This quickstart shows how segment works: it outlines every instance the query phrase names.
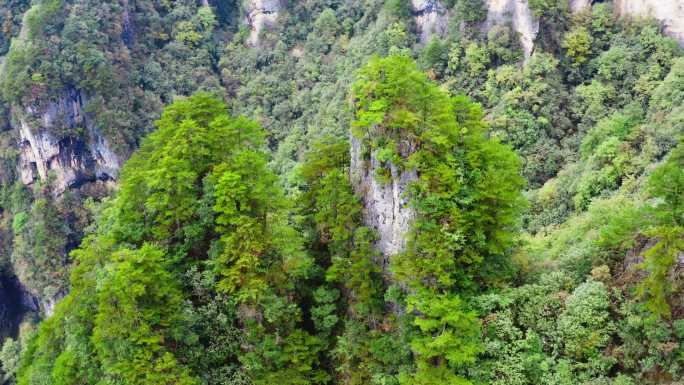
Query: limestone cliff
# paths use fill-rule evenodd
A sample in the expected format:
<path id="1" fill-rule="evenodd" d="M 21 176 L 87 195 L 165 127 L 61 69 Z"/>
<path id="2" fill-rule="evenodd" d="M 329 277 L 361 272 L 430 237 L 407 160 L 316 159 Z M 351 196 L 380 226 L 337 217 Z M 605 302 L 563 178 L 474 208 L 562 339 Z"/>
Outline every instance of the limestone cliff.
<path id="1" fill-rule="evenodd" d="M 625 17 L 653 17 L 662 22 L 666 33 L 675 38 L 682 44 L 684 44 L 684 0 L 614 0 L 614 11 L 619 15 Z"/>
<path id="2" fill-rule="evenodd" d="M 525 54 L 525 58 L 529 58 L 533 50 L 535 40 L 539 31 L 539 20 L 535 18 L 529 6 L 528 0 L 485 0 L 488 11 L 487 20 L 484 27 L 488 30 L 495 25 L 510 23 L 512 27 L 519 35 L 521 45 Z"/>
<path id="3" fill-rule="evenodd" d="M 483 0 L 489 12 L 484 27 L 486 31 L 495 25 L 510 23 L 519 36 L 526 58 L 533 52 L 535 40 L 539 32 L 539 20 L 535 18 L 529 6 L 529 0 Z M 613 4 L 616 14 L 621 17 L 639 18 L 644 17 L 652 17 L 663 23 L 665 33 L 675 38 L 684 46 L 684 0 L 615 0 Z M 595 1 L 589 0 L 567 0 L 571 12 L 576 13 L 590 6 Z M 414 4 L 423 2 L 414 0 Z M 441 22 L 446 25 L 446 21 Z"/>
<path id="4" fill-rule="evenodd" d="M 423 44 L 429 41 L 434 34 L 441 37 L 445 36 L 448 31 L 449 17 L 449 13 L 444 6 L 439 0 L 412 0 L 412 11 L 415 19 L 419 34 L 419 41 Z"/>
<path id="5" fill-rule="evenodd" d="M 116 178 L 122 161 L 112 149 L 107 139 L 103 137 L 90 116 L 84 111 L 89 99 L 84 92 L 74 89 L 64 89 L 59 98 L 39 106 L 11 106 L 10 111 L 12 126 L 18 134 L 19 157 L 17 167 L 17 173 L 21 182 L 29 186 L 39 179 L 46 180 L 49 176 L 54 176 L 53 187 L 53 195 L 60 195 L 70 187 L 77 187 L 85 183 L 100 180 L 111 180 Z M 121 40 L 126 46 L 131 47 L 135 39 L 135 29 L 130 15 L 131 11 L 128 0 L 121 0 L 122 19 Z M 28 34 L 27 11 L 23 17 L 21 31 L 15 39 L 16 44 L 26 44 Z M 80 135 L 58 138 L 55 132 L 73 131 L 81 131 Z"/>
<path id="6" fill-rule="evenodd" d="M 123 161 L 113 150 L 109 143 L 96 126 L 93 118 L 87 112 L 88 98 L 81 92 L 73 90 L 65 92 L 57 99 L 39 107 L 34 106 L 22 108 L 14 107 L 12 112 L 14 124 L 17 132 L 19 152 L 17 166 L 17 174 L 20 181 L 29 186 L 37 181 L 51 180 L 51 193 L 57 198 L 67 190 L 91 183 L 112 183 L 116 179 Z M 26 268 L 22 263 L 13 261 L 12 269 L 18 280 L 22 295 L 23 308 L 33 311 L 39 311 L 48 316 L 52 314 L 55 304 L 65 295 L 61 291 L 52 296 L 46 297 L 34 288 L 26 286 Z M 68 132 L 73 134 L 59 136 L 59 132 Z"/>
<path id="7" fill-rule="evenodd" d="M 409 202 L 406 193 L 410 182 L 416 178 L 416 172 L 403 172 L 391 164 L 391 181 L 384 184 L 379 182 L 375 176 L 375 171 L 381 167 L 375 156 L 371 154 L 370 159 L 364 159 L 360 142 L 352 136 L 351 157 L 351 179 L 357 194 L 361 197 L 364 208 L 363 216 L 365 224 L 375 230 L 378 235 L 377 247 L 383 255 L 383 269 L 387 268 L 389 257 L 398 253 L 403 249 L 406 239 L 405 235 L 410 228 L 414 216 L 413 211 L 409 206 Z"/>
<path id="8" fill-rule="evenodd" d="M 264 29 L 272 26 L 276 23 L 279 13 L 283 7 L 283 0 L 247 0 L 244 5 L 245 21 L 250 28 L 250 34 L 247 43 L 252 46 L 258 46 L 260 41 L 260 35 Z"/>
<path id="9" fill-rule="evenodd" d="M 85 183 L 100 180 L 106 181 L 116 179 L 122 161 L 112 149 L 107 140 L 99 131 L 84 109 L 88 99 L 79 91 L 64 92 L 60 99 L 49 103 L 40 109 L 29 107 L 13 113 L 18 124 L 20 156 L 19 154 L 18 171 L 22 183 L 29 185 L 39 179 L 46 180 L 49 176 L 53 176 L 53 194 L 58 195 L 71 187 L 77 187 Z M 82 130 L 82 135 L 58 138 L 55 133 L 63 130 L 74 131 Z"/>

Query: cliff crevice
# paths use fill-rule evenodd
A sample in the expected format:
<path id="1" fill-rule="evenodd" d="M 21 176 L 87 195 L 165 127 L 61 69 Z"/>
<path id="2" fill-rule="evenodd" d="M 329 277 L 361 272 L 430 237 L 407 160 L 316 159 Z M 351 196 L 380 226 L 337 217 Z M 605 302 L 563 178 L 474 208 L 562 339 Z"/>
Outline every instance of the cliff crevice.
<path id="1" fill-rule="evenodd" d="M 247 40 L 248 45 L 253 46 L 258 46 L 260 42 L 260 36 L 262 31 L 275 25 L 279 14 L 283 7 L 283 0 L 248 0 L 244 6 L 245 20 L 246 24 L 250 27 L 250 34 Z"/>
<path id="2" fill-rule="evenodd" d="M 49 102 L 43 108 L 28 107 L 21 110 L 14 109 L 13 114 L 18 123 L 19 143 L 19 152 L 18 173 L 23 184 L 30 185 L 36 181 L 53 178 L 53 195 L 59 195 L 69 188 L 78 187 L 89 182 L 115 180 L 122 162 L 120 158 L 113 150 L 108 141 L 101 133 L 93 121 L 84 111 L 88 99 L 79 91 L 66 91 L 58 100 Z M 70 132 L 65 136 L 57 136 L 56 132 Z"/>
<path id="3" fill-rule="evenodd" d="M 403 171 L 394 165 L 390 163 L 391 180 L 386 183 L 382 183 L 376 179 L 376 170 L 382 167 L 375 154 L 371 154 L 369 159 L 364 159 L 362 146 L 359 140 L 351 137 L 351 178 L 355 191 L 361 198 L 364 207 L 363 214 L 364 223 L 370 228 L 377 232 L 378 238 L 376 245 L 381 254 L 383 259 L 380 263 L 384 272 L 388 270 L 390 257 L 402 251 L 406 243 L 406 236 L 413 222 L 414 216 L 414 210 L 410 207 L 408 193 L 409 184 L 418 177 L 415 171 Z"/>

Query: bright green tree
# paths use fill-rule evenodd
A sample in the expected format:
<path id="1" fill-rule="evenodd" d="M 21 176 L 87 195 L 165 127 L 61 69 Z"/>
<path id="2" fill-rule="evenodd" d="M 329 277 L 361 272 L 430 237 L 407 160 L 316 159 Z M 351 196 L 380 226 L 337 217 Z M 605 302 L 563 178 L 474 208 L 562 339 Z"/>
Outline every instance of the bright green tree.
<path id="1" fill-rule="evenodd" d="M 102 208 L 95 230 L 73 254 L 78 264 L 72 274 L 70 294 L 58 305 L 53 316 L 44 322 L 24 354 L 18 374 L 19 384 L 54 383 L 59 384 L 98 383 L 190 385 L 200 383 L 197 368 L 204 368 L 196 355 L 213 344 L 204 328 L 220 327 L 224 330 L 239 330 L 239 336 L 231 337 L 245 342 L 219 354 L 228 371 L 241 364 L 243 374 L 233 373 L 232 378 L 246 377 L 256 384 L 284 383 L 301 384 L 326 382 L 327 374 L 319 368 L 320 339 L 302 328 L 303 314 L 295 288 L 298 281 L 310 274 L 311 260 L 302 248 L 302 239 L 289 223 L 285 201 L 275 175 L 268 169 L 262 129 L 255 123 L 242 117 L 230 117 L 226 104 L 211 95 L 202 93 L 180 100 L 168 107 L 158 122 L 158 130 L 151 134 L 123 169 L 118 194 Z M 211 297 L 229 310 L 219 312 L 234 318 L 226 320 L 204 319 L 213 316 Z M 183 277 L 201 272 L 206 278 L 202 286 L 185 281 Z M 197 293 L 198 286 L 211 294 Z"/>
<path id="2" fill-rule="evenodd" d="M 411 343 L 416 358 L 416 370 L 403 376 L 403 383 L 435 384 L 440 383 L 458 384 L 469 382 L 457 373 L 465 364 L 473 363 L 480 349 L 478 320 L 463 301 L 464 297 L 505 277 L 507 270 L 507 256 L 511 248 L 519 211 L 522 202 L 518 160 L 509 149 L 494 141 L 485 138 L 481 108 L 464 97 L 451 97 L 419 71 L 412 59 L 404 56 L 392 56 L 382 59 L 373 59 L 361 71 L 353 89 L 355 119 L 351 129 L 369 156 L 377 158 L 383 167 L 375 172 L 381 183 L 390 182 L 389 168 L 394 165 L 404 172 L 417 172 L 407 192 L 415 218 L 405 251 L 391 258 L 391 266 L 396 278 L 408 288 L 408 309 L 415 317 L 414 324 L 418 329 Z"/>

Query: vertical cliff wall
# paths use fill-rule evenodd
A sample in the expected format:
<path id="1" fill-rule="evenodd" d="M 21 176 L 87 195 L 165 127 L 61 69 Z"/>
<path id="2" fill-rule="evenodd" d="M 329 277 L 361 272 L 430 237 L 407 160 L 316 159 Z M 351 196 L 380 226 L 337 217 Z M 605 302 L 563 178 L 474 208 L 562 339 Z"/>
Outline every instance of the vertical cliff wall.
<path id="1" fill-rule="evenodd" d="M 15 35 L 7 61 L 2 59 L 3 103 L 2 113 L 9 126 L 6 137 L 13 140 L 1 143 L 7 154 L 17 154 L 4 167 L 17 168 L 11 180 L 3 180 L 7 187 L 17 181 L 29 187 L 20 204 L 2 206 L 3 218 L 10 222 L 19 214 L 28 216 L 27 222 L 43 221 L 59 222 L 61 226 L 44 226 L 48 238 L 60 239 L 54 249 L 33 247 L 38 242 L 29 227 L 17 232 L 12 226 L 3 228 L 0 237 L 6 238 L 5 259 L 8 263 L 0 278 L 5 286 L 0 288 L 0 294 L 7 303 L 0 303 L 0 317 L 13 322 L 12 317 L 28 310 L 49 314 L 68 288 L 56 285 L 56 293 L 50 294 L 38 286 L 36 276 L 59 276 L 57 265 L 66 264 L 68 251 L 77 243 L 84 223 L 79 215 L 80 199 L 94 191 L 104 193 L 117 177 L 125 155 L 118 154 L 99 126 L 94 106 L 133 106 L 120 99 L 114 102 L 93 89 L 118 91 L 132 100 L 134 92 L 125 85 L 132 68 L 127 66 L 135 49 L 138 30 L 134 13 L 134 2 L 120 0 L 115 3 L 104 3 L 96 11 L 87 0 L 73 3 L 66 1 L 52 14 L 42 8 L 46 2 L 33 2 L 32 8 L 24 13 L 20 32 Z M 34 204 L 39 197 L 65 209 L 52 216 L 36 219 Z M 97 74 L 100 78 L 121 80 L 99 89 L 86 82 L 84 74 Z M 57 23 L 58 28 L 47 29 L 38 34 L 39 26 L 56 20 L 67 21 L 82 28 L 78 33 Z M 38 181 L 49 181 L 51 187 L 31 190 Z M 77 200 L 64 200 L 64 193 L 70 189 L 79 190 L 69 197 Z M 102 34 L 96 39 L 102 46 L 87 43 L 95 33 Z M 26 76 L 25 83 L 12 83 L 13 78 Z M 80 44 L 78 50 L 70 52 L 68 43 Z M 119 122 L 125 119 L 113 113 L 111 121 Z M 52 231 L 57 227 L 70 230 L 57 234 Z M 85 64 L 77 61 L 86 57 L 92 60 Z M 48 70 L 58 68 L 56 77 Z M 116 62 L 120 67 L 104 65 Z M 9 327 L 3 324 L 0 334 Z M 85 186 L 96 182 L 98 187 Z M 17 288 L 10 287 L 8 283 L 15 283 Z M 15 59 L 26 56 L 24 61 Z M 70 79 L 67 73 L 78 79 Z M 104 180 L 106 187 L 101 189 Z"/>
<path id="2" fill-rule="evenodd" d="M 614 9 L 617 15 L 624 17 L 653 17 L 662 22 L 666 33 L 675 38 L 682 44 L 684 44 L 684 0 L 614 0 Z"/>
<path id="3" fill-rule="evenodd" d="M 376 245 L 384 257 L 382 263 L 384 271 L 388 266 L 389 258 L 402 250 L 406 241 L 405 235 L 409 230 L 414 217 L 413 211 L 409 206 L 407 192 L 409 183 L 416 178 L 416 172 L 402 172 L 395 166 L 391 164 L 391 180 L 387 183 L 380 183 L 375 176 L 376 170 L 381 167 L 374 154 L 370 154 L 370 159 L 364 159 L 360 142 L 352 136 L 351 141 L 351 180 L 357 194 L 361 197 L 364 208 L 363 216 L 365 224 L 376 231 L 379 237 Z"/>
<path id="4" fill-rule="evenodd" d="M 20 111 L 15 110 L 13 113 L 18 124 L 20 156 L 18 166 L 21 182 L 29 186 L 38 179 L 45 180 L 50 176 L 54 177 L 53 184 L 54 195 L 60 195 L 68 188 L 99 180 L 107 181 L 116 179 L 122 161 L 112 149 L 107 140 L 99 131 L 92 119 L 83 111 L 88 99 L 80 91 L 65 91 L 59 100 L 50 102 L 42 108 L 28 107 Z M 63 130 L 83 130 L 82 135 L 75 137 L 58 138 L 54 133 Z"/>
<path id="5" fill-rule="evenodd" d="M 440 0 L 412 0 L 412 12 L 415 19 L 419 34 L 419 42 L 424 44 L 430 40 L 435 35 L 442 37 L 448 32 L 450 14 Z"/>
<path id="6" fill-rule="evenodd" d="M 530 56 L 534 47 L 534 42 L 539 32 L 539 20 L 535 18 L 529 6 L 528 0 L 485 0 L 488 11 L 487 20 L 484 27 L 488 30 L 495 25 L 510 23 L 512 27 L 519 35 L 520 42 L 526 58 Z"/>
<path id="7" fill-rule="evenodd" d="M 10 106 L 11 123 L 18 137 L 19 157 L 17 167 L 17 173 L 21 182 L 28 186 L 39 180 L 45 180 L 50 176 L 54 177 L 53 184 L 53 192 L 57 197 L 70 187 L 78 187 L 85 183 L 101 180 L 115 180 L 123 161 L 97 127 L 94 117 L 85 112 L 90 99 L 85 91 L 66 85 L 57 96 L 39 103 L 16 103 Z M 135 42 L 136 30 L 132 16 L 129 0 L 119 0 L 120 29 L 110 45 L 115 46 L 125 46 L 128 55 Z M 18 46 L 30 44 L 27 18 L 31 10 L 24 14 L 20 33 L 12 42 Z M 68 131 L 75 134 L 59 137 L 59 133 Z"/>
<path id="8" fill-rule="evenodd" d="M 489 31 L 494 25 L 509 24 L 519 35 L 520 41 L 525 53 L 525 58 L 530 56 L 534 46 L 534 41 L 539 31 L 539 20 L 535 18 L 529 6 L 528 0 L 483 0 L 487 10 L 487 18 L 483 28 Z M 442 37 L 446 36 L 449 28 L 449 22 L 453 13 L 445 7 L 443 3 L 438 0 L 412 0 L 412 11 L 418 30 L 420 43 L 425 44 L 435 35 Z"/>
<path id="9" fill-rule="evenodd" d="M 263 30 L 272 26 L 276 23 L 279 13 L 284 5 L 283 0 L 247 0 L 244 4 L 245 22 L 250 28 L 250 34 L 247 43 L 252 46 L 258 46 L 260 41 L 259 38 Z"/>

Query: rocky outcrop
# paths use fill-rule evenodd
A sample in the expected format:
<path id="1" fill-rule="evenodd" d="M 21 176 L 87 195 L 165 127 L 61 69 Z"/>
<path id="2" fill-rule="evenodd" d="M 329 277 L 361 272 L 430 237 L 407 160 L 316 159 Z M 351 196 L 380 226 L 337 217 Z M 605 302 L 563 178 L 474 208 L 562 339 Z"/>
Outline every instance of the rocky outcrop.
<path id="1" fill-rule="evenodd" d="M 57 101 L 51 102 L 39 110 L 30 107 L 18 112 L 14 112 L 19 125 L 19 154 L 18 173 L 23 184 L 29 185 L 40 179 L 45 180 L 50 176 L 54 176 L 53 185 L 53 193 L 58 196 L 68 188 L 99 180 L 111 180 L 116 178 L 122 162 L 85 112 L 84 107 L 87 103 L 82 93 L 77 91 L 67 92 Z M 56 137 L 55 132 L 82 130 L 79 136 Z"/>
<path id="2" fill-rule="evenodd" d="M 122 0 L 121 4 L 122 6 L 122 27 L 121 38 L 124 44 L 130 49 L 132 48 L 135 42 L 135 28 L 132 22 L 131 17 L 131 12 L 129 2 L 129 0 Z"/>
<path id="3" fill-rule="evenodd" d="M 682 44 L 684 44 L 684 0 L 614 0 L 614 11 L 619 15 L 625 17 L 653 17 L 663 23 L 665 33 L 677 39 Z"/>
<path id="4" fill-rule="evenodd" d="M 258 46 L 261 33 L 264 29 L 275 25 L 279 13 L 283 6 L 283 0 L 246 0 L 244 8 L 246 22 L 250 27 L 251 31 L 247 43 L 252 46 Z"/>
<path id="5" fill-rule="evenodd" d="M 66 295 L 65 293 L 59 293 L 54 296 L 47 299 L 41 304 L 41 309 L 43 313 L 46 318 L 52 316 L 57 305 Z"/>
<path id="6" fill-rule="evenodd" d="M 413 211 L 409 206 L 408 198 L 406 194 L 410 182 L 416 178 L 416 172 L 402 172 L 396 167 L 391 164 L 391 181 L 384 184 L 380 183 L 375 176 L 375 170 L 381 167 L 375 156 L 371 155 L 369 160 L 365 160 L 363 156 L 360 143 L 357 139 L 352 137 L 351 156 L 351 179 L 356 192 L 361 197 L 364 208 L 363 216 L 365 224 L 376 231 L 379 237 L 376 246 L 384 256 L 383 269 L 387 268 L 389 257 L 398 253 L 403 249 L 406 241 L 406 234 L 409 230 L 414 217 Z"/>
<path id="7" fill-rule="evenodd" d="M 569 2 L 569 6 L 570 10 L 572 13 L 576 13 L 581 11 L 590 6 L 591 6 L 592 2 L 591 0 L 570 0 Z"/>
<path id="8" fill-rule="evenodd" d="M 485 0 L 488 11 L 487 20 L 484 27 L 488 30 L 493 26 L 499 24 L 511 23 L 514 30 L 519 33 L 520 39 L 526 58 L 530 56 L 534 48 L 534 42 L 539 31 L 539 21 L 534 16 L 529 6 L 528 0 Z M 665 33 L 675 38 L 684 46 L 684 0 L 614 0 L 614 9 L 617 15 L 623 17 L 653 17 L 663 23 Z M 569 0 L 570 11 L 576 13 L 592 5 L 593 0 Z"/>
<path id="9" fill-rule="evenodd" d="M 489 30 L 495 25 L 505 24 L 510 23 L 515 31 L 519 34 L 520 42 L 525 54 L 526 59 L 530 57 L 533 51 L 534 46 L 534 42 L 539 32 L 539 20 L 535 18 L 529 6 L 528 0 L 485 0 L 488 11 L 487 19 L 485 25 L 485 29 Z"/>
<path id="10" fill-rule="evenodd" d="M 423 45 L 435 35 L 443 37 L 448 33 L 449 13 L 442 3 L 438 0 L 412 0 L 412 12 L 415 19 L 419 34 L 419 40 Z"/>

